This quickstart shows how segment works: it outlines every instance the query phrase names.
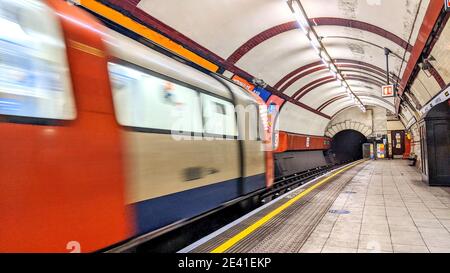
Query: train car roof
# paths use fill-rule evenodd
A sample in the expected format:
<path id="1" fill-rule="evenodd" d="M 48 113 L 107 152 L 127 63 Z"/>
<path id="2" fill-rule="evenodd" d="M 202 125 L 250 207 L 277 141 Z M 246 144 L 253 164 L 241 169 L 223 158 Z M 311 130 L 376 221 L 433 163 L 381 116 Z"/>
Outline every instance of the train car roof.
<path id="1" fill-rule="evenodd" d="M 214 78 L 191 67 L 171 58 L 123 35 L 108 28 L 106 31 L 105 40 L 109 51 L 112 56 L 119 59 L 139 66 L 199 88 L 216 94 L 229 99 L 233 99 L 232 98 L 228 90 Z"/>
<path id="2" fill-rule="evenodd" d="M 243 100 L 247 102 L 248 103 L 252 103 L 257 104 L 257 102 L 255 98 L 251 95 L 244 89 L 240 86 L 236 84 L 230 80 L 228 80 L 227 83 L 233 93 L 238 99 L 239 100 Z"/>

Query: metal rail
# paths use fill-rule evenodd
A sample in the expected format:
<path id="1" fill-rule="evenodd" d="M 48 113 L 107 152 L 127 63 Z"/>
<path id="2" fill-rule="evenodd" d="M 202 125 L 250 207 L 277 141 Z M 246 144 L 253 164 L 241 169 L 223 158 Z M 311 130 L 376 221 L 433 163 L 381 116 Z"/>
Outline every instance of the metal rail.
<path id="1" fill-rule="evenodd" d="M 271 188 L 258 190 L 249 194 L 228 202 L 217 208 L 191 219 L 182 220 L 160 229 L 144 235 L 120 243 L 107 249 L 104 249 L 99 252 L 130 252 L 163 253 L 173 253 L 192 243 L 235 220 L 249 212 L 265 204 L 265 203 L 278 196 L 294 189 L 323 174 L 341 166 L 348 162 L 343 162 L 338 164 L 323 166 L 286 176 L 276 178 L 274 184 Z"/>
<path id="2" fill-rule="evenodd" d="M 272 189 L 268 189 L 266 193 L 261 196 L 264 201 L 264 198 L 274 194 L 277 196 L 280 194 L 293 189 L 306 183 L 312 179 L 332 170 L 348 163 L 350 163 L 346 161 L 339 164 L 335 164 L 323 166 L 290 175 L 277 178 Z"/>

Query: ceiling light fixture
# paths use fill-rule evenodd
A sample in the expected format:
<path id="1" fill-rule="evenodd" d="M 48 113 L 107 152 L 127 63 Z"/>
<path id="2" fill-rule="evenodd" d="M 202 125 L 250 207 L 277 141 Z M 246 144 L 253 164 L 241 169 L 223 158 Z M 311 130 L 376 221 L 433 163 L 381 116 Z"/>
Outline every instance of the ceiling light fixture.
<path id="1" fill-rule="evenodd" d="M 309 20 L 299 0 L 287 0 L 287 3 L 290 8 L 300 27 L 304 33 L 311 45 L 311 46 L 316 52 L 323 63 L 329 70 L 330 72 L 340 85 L 343 86 L 345 91 L 349 97 L 361 110 L 361 111 L 366 112 L 366 108 L 362 102 L 355 94 L 352 90 L 340 71 L 335 64 L 326 50 L 314 29 L 310 26 Z"/>

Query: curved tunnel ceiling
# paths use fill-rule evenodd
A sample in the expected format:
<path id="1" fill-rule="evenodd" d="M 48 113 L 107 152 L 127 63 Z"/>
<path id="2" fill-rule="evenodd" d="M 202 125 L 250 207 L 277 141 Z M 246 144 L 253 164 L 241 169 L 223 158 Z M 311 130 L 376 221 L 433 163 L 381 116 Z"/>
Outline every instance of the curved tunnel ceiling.
<path id="1" fill-rule="evenodd" d="M 151 0 L 132 0 L 128 1 L 108 1 L 132 13 L 146 13 L 152 22 L 162 27 L 162 31 L 191 48 L 195 47 L 200 52 L 221 64 L 224 69 L 233 73 L 240 72 L 250 76 L 264 80 L 274 91 L 290 101 L 310 111 L 331 117 L 350 105 L 352 101 L 341 98 L 344 92 L 337 89 L 338 85 L 331 82 L 330 73 L 326 70 L 296 22 L 285 0 L 236 0 L 218 1 L 202 0 L 190 1 L 168 0 L 163 1 Z M 389 57 L 391 78 L 398 82 L 402 77 L 431 0 L 300 0 L 313 28 L 322 39 L 322 43 L 343 73 L 354 91 L 361 95 L 361 100 L 368 105 L 376 105 L 395 112 L 393 99 L 381 99 L 381 87 L 386 81 L 386 62 L 384 52 L 385 46 L 393 52 Z"/>

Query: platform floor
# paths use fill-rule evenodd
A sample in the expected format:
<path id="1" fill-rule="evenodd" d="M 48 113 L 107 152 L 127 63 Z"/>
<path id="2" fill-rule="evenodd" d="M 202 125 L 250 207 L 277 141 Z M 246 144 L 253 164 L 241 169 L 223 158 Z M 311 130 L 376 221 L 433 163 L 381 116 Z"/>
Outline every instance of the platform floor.
<path id="1" fill-rule="evenodd" d="M 346 170 L 326 176 L 287 195 L 259 210 L 242 218 L 187 248 L 181 252 L 299 253 L 370 253 L 443 252 L 450 253 L 450 192 L 449 188 L 430 187 L 423 183 L 420 175 L 415 168 L 408 166 L 406 161 L 398 160 L 380 160 L 376 161 L 367 161 Z M 289 206 L 284 205 L 290 202 Z"/>
<path id="2" fill-rule="evenodd" d="M 390 161 L 384 160 L 377 160 L 367 165 L 347 184 L 333 204 L 331 210 L 344 210 L 349 214 L 339 214 L 328 212 L 302 247 L 300 252 L 326 253 L 333 252 L 393 252 L 397 253 L 418 252 L 441 252 L 450 253 L 450 195 L 448 188 L 430 187 L 421 181 L 421 176 L 415 168 L 408 166 L 407 162 L 399 160 Z"/>

